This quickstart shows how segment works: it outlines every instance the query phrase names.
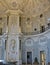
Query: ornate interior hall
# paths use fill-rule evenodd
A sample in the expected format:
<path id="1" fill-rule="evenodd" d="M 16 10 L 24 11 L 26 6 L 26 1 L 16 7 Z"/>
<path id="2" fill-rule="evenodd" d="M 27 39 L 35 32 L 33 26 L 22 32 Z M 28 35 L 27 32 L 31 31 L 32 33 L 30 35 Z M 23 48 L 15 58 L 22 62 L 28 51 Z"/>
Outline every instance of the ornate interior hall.
<path id="1" fill-rule="evenodd" d="M 50 65 L 50 0 L 0 0 L 0 65 L 3 64 L 8 65 L 6 64 L 11 65 Z"/>

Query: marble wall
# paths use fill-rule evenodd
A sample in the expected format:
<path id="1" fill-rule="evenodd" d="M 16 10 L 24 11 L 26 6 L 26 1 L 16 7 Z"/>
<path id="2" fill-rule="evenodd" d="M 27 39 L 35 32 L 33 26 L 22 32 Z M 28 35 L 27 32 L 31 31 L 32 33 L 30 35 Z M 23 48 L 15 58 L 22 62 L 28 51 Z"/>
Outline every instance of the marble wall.
<path id="1" fill-rule="evenodd" d="M 39 64 L 40 62 L 40 51 L 44 51 L 46 55 L 46 63 L 50 62 L 50 46 L 49 48 L 50 44 L 50 40 L 49 42 L 50 36 L 50 30 L 46 32 L 38 35 L 34 35 L 30 36 L 32 35 L 28 36 L 23 36 L 22 41 L 22 61 L 23 63 L 27 63 L 27 52 L 32 52 L 32 63 L 33 63 L 36 56 L 38 59 Z M 48 39 L 48 37 L 49 37 L 49 38 Z"/>

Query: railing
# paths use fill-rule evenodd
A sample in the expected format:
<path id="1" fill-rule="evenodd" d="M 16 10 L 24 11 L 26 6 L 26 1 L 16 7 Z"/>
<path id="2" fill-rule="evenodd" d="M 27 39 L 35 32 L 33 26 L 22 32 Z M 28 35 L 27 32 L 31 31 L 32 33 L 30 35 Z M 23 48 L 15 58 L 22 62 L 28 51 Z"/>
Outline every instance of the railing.
<path id="1" fill-rule="evenodd" d="M 21 32 L 25 35 L 34 35 L 43 33 L 48 30 L 50 29 L 50 27 L 46 27 L 44 32 L 37 31 L 31 32 L 26 33 L 28 32 Z"/>
<path id="2" fill-rule="evenodd" d="M 50 27 L 46 27 L 44 31 L 44 32 L 37 31 L 31 32 L 22 32 L 18 34 L 29 35 L 35 35 L 43 33 L 50 29 Z M 0 35 L 0 38 L 4 36 L 6 36 L 7 38 L 8 33 L 2 33 L 4 34 Z"/>

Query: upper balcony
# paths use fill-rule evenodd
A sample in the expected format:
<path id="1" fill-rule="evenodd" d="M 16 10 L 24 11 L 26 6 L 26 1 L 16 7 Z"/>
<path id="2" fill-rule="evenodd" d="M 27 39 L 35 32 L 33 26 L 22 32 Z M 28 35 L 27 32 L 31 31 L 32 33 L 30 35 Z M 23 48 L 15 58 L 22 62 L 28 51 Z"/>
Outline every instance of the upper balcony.
<path id="1" fill-rule="evenodd" d="M 34 32 L 22 32 L 23 35 L 35 35 L 43 33 L 50 29 L 50 23 L 48 23 L 46 29 L 45 26 L 41 26 L 40 29 L 40 31 L 36 31 L 36 28 Z"/>

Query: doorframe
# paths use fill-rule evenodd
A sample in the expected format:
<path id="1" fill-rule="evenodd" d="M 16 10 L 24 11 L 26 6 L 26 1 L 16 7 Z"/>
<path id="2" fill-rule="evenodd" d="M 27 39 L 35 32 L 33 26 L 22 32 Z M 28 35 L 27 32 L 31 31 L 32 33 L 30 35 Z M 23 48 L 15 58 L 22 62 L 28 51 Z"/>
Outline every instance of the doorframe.
<path id="1" fill-rule="evenodd" d="M 42 46 L 41 45 L 38 49 L 38 55 L 39 59 L 38 57 L 39 61 L 39 65 L 40 65 L 40 51 L 45 51 L 46 55 L 46 64 L 48 64 L 48 49 L 46 45 Z"/>
<path id="2" fill-rule="evenodd" d="M 40 51 L 40 64 L 41 62 L 41 53 L 44 54 L 45 54 L 45 58 L 44 61 L 45 65 L 46 65 L 46 54 L 44 50 L 42 51 Z"/>
<path id="3" fill-rule="evenodd" d="M 27 65 L 27 52 L 31 52 L 32 54 L 32 65 L 33 65 L 33 51 L 26 51 L 26 65 Z"/>
<path id="4" fill-rule="evenodd" d="M 41 51 L 39 52 L 44 51 L 45 55 L 45 65 L 46 65 L 46 51 L 44 50 L 39 50 Z M 40 55 L 39 54 L 39 56 L 40 56 Z M 41 63 L 41 60 L 40 61 Z"/>

